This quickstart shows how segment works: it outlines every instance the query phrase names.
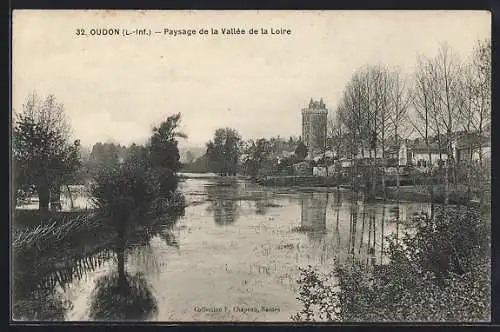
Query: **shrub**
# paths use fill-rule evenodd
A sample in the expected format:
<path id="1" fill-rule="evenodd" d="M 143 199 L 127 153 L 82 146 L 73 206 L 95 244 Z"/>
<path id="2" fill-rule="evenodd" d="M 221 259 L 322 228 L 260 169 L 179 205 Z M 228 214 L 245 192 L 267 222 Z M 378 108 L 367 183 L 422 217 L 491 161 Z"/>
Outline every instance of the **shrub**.
<path id="1" fill-rule="evenodd" d="M 391 255 L 392 260 L 403 255 L 407 256 L 411 264 L 418 266 L 425 272 L 430 271 L 439 277 L 448 275 L 450 273 L 462 274 L 472 271 L 478 258 L 490 256 L 490 224 L 482 219 L 478 210 L 461 207 L 438 208 L 433 219 L 424 217 L 415 221 L 415 236 L 406 235 L 402 240 L 402 245 L 391 247 L 395 250 Z"/>
<path id="2" fill-rule="evenodd" d="M 95 177 L 91 187 L 91 195 L 94 206 L 105 213 L 109 218 L 115 221 L 120 220 L 126 220 L 135 215 L 143 214 L 147 209 L 150 201 L 155 197 L 159 195 L 159 182 L 155 180 L 151 173 L 142 168 L 136 168 L 129 165 L 119 165 L 111 167 L 102 168 Z"/>
<path id="3" fill-rule="evenodd" d="M 309 321 L 317 319 L 348 321 L 487 321 L 490 317 L 490 272 L 489 223 L 485 222 L 477 211 L 464 208 L 444 208 L 437 211 L 433 219 L 422 217 L 414 221 L 415 227 L 411 234 L 405 233 L 401 241 L 391 240 L 389 248 L 390 261 L 387 265 L 367 266 L 356 260 L 350 264 L 337 264 L 331 274 L 325 276 L 310 268 L 301 270 L 301 276 L 298 282 L 301 288 L 299 300 L 305 308 L 292 318 L 298 321 Z M 339 283 L 336 291 L 324 286 L 329 281 Z M 330 308 L 335 308 L 335 315 L 327 315 L 332 312 Z"/>
<path id="4" fill-rule="evenodd" d="M 181 193 L 176 191 L 178 180 L 174 172 L 167 168 L 154 169 L 150 169 L 131 163 L 124 163 L 126 164 L 104 168 L 97 174 L 91 187 L 91 194 L 93 202 L 96 208 L 102 211 L 104 215 L 114 222 L 119 222 L 131 220 L 146 220 L 148 217 L 157 218 L 178 208 L 183 209 L 185 205 L 184 198 Z"/>

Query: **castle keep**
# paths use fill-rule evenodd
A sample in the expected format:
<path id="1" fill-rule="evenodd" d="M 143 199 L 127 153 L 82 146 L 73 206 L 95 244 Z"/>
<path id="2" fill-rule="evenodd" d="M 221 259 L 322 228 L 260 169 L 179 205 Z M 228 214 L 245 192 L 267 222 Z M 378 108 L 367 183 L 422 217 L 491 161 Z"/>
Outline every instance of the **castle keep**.
<path id="1" fill-rule="evenodd" d="M 320 153 L 324 152 L 326 147 L 327 125 L 327 119 L 328 111 L 322 99 L 319 101 L 315 101 L 311 98 L 309 105 L 307 108 L 302 109 L 302 137 L 303 143 L 308 147 L 308 157 L 311 158 Z"/>

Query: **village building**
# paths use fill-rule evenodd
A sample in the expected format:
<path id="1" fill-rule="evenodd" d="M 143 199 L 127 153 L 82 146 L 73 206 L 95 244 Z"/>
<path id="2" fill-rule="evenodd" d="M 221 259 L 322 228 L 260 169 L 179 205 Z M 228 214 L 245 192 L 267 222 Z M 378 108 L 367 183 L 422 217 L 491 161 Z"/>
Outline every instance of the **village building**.
<path id="1" fill-rule="evenodd" d="M 491 138 L 484 136 L 480 136 L 476 134 L 468 134 L 462 136 L 458 138 L 455 146 L 456 160 L 458 163 L 470 161 L 489 161 L 491 157 Z"/>

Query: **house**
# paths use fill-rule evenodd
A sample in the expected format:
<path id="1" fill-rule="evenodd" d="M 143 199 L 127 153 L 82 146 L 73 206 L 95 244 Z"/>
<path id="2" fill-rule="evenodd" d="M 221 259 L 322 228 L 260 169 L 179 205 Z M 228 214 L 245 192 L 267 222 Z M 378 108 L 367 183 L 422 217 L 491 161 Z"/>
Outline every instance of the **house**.
<path id="1" fill-rule="evenodd" d="M 415 139 L 412 144 L 408 144 L 408 159 L 409 163 L 410 163 L 418 168 L 426 168 L 432 166 L 437 166 L 441 160 L 441 162 L 445 161 L 448 157 L 446 148 L 443 146 L 439 146 L 438 142 L 433 142 L 428 145 L 421 139 Z"/>
<path id="2" fill-rule="evenodd" d="M 322 166 L 317 166 L 313 167 L 312 172 L 313 176 L 333 176 L 331 175 L 335 174 L 335 169 L 334 165 L 329 165 L 328 167 Z"/>
<path id="3" fill-rule="evenodd" d="M 304 162 L 300 162 L 293 165 L 293 171 L 294 175 L 304 176 L 311 175 L 312 173 L 312 169 L 310 163 L 306 161 L 302 161 Z"/>
<path id="4" fill-rule="evenodd" d="M 388 167 L 407 166 L 410 162 L 411 164 L 412 156 L 411 152 L 408 148 L 406 140 L 404 140 L 397 145 L 393 145 L 386 149 L 385 155 Z"/>
<path id="5" fill-rule="evenodd" d="M 490 160 L 491 156 L 491 141 L 490 137 L 485 136 L 481 136 L 477 134 L 470 133 L 461 136 L 456 140 L 455 149 L 455 158 L 458 163 L 468 161 L 471 157 L 472 161 L 486 160 Z"/>

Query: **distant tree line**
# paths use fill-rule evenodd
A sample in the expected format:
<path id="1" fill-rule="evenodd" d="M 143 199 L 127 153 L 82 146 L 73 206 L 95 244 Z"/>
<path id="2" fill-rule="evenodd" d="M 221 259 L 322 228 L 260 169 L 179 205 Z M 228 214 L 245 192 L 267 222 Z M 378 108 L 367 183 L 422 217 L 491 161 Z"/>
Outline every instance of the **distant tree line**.
<path id="1" fill-rule="evenodd" d="M 193 160 L 189 163 L 183 165 L 182 170 L 186 172 L 212 172 L 224 176 L 239 174 L 253 176 L 268 174 L 277 174 L 289 169 L 293 164 L 304 160 L 307 154 L 307 148 L 300 138 L 291 137 L 285 138 L 278 136 L 277 137 L 243 140 L 241 136 L 236 129 L 230 128 L 219 128 L 214 133 L 214 137 L 206 145 L 206 153 L 202 156 Z"/>

